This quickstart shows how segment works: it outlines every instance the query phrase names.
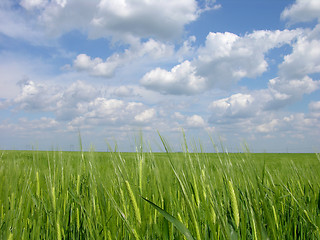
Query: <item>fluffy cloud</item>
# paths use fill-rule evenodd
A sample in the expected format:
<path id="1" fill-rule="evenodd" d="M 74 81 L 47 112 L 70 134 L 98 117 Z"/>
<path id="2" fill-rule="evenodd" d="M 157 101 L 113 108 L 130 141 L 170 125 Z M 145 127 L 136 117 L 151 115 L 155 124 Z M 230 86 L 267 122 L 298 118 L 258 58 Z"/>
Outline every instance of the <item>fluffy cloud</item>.
<path id="1" fill-rule="evenodd" d="M 20 88 L 21 86 L 21 91 L 19 95 L 13 99 L 13 103 L 16 104 L 18 109 L 21 109 L 29 111 L 50 111 L 55 101 L 57 101 L 59 97 L 57 94 L 56 89 L 52 89 L 48 88 L 45 84 L 35 83 L 34 81 L 28 80 L 24 80 L 19 82 Z"/>
<path id="2" fill-rule="evenodd" d="M 24 8 L 28 10 L 30 10 L 42 8 L 48 3 L 48 0 L 22 0 L 20 3 L 20 5 Z"/>
<path id="3" fill-rule="evenodd" d="M 77 56 L 77 57 L 74 61 L 74 68 L 79 71 L 86 71 L 90 74 L 94 76 L 106 77 L 110 77 L 113 75 L 114 71 L 119 64 L 116 59 L 110 59 L 110 58 L 104 62 L 101 58 L 97 58 L 91 59 L 92 58 L 85 54 L 81 54 Z"/>
<path id="4" fill-rule="evenodd" d="M 308 31 L 303 35 L 299 36 L 296 42 L 292 45 L 293 49 L 291 53 L 285 56 L 283 63 L 280 64 L 279 69 L 279 73 L 282 78 L 288 78 L 286 79 L 295 78 L 302 78 L 309 74 L 320 72 L 320 39 L 319 41 L 320 33 L 320 25 L 317 25 L 312 31 L 308 32 Z"/>
<path id="5" fill-rule="evenodd" d="M 133 37 L 154 37 L 162 39 L 171 39 L 179 36 L 182 32 L 185 25 L 193 21 L 197 18 L 197 2 L 193 0 L 174 0 L 170 1 L 160 0 L 144 0 L 140 1 L 128 0 L 101 0 L 98 6 L 98 12 L 94 17 L 91 23 L 93 30 L 90 34 L 93 37 L 102 37 L 115 36 L 118 38 L 122 38 L 129 39 Z"/>
<path id="6" fill-rule="evenodd" d="M 245 77 L 251 78 L 255 78 L 259 76 L 267 70 L 268 64 L 265 59 L 265 55 L 269 50 L 289 43 L 300 34 L 300 30 L 287 30 L 281 31 L 278 30 L 274 31 L 256 31 L 250 34 L 240 37 L 232 33 L 209 33 L 206 40 L 205 46 L 201 47 L 198 52 L 198 56 L 194 63 L 197 68 L 197 74 L 207 78 L 209 87 L 217 86 L 223 87 L 228 86 L 236 82 Z"/>
<path id="7" fill-rule="evenodd" d="M 134 90 L 132 87 L 126 86 L 122 86 L 115 88 L 112 93 L 114 95 L 120 97 L 129 97 L 135 95 Z"/>
<path id="8" fill-rule="evenodd" d="M 142 123 L 148 122 L 155 117 L 156 113 L 155 109 L 151 108 L 152 109 L 148 109 L 139 114 L 134 117 L 134 119 L 138 122 L 144 122 Z"/>
<path id="9" fill-rule="evenodd" d="M 68 88 L 58 91 L 57 94 L 59 97 L 57 101 L 55 102 L 54 107 L 55 105 L 54 111 L 58 120 L 63 121 L 69 121 L 75 117 L 85 113 L 87 109 L 86 108 L 87 104 L 101 94 L 97 89 L 92 86 L 81 81 L 77 81 L 70 85 Z"/>
<path id="10" fill-rule="evenodd" d="M 24 15 L 24 13 L 18 9 L 19 8 L 14 7 L 15 1 L 10 1 L 2 0 L 0 6 L 0 22 L 6 24 L 0 24 L 0 33 L 11 38 L 16 38 L 23 39 L 34 44 L 41 44 L 45 45 L 47 43 L 42 39 L 44 38 L 43 33 L 35 26 L 37 25 L 34 20 L 31 20 L 30 17 Z"/>
<path id="11" fill-rule="evenodd" d="M 302 113 L 294 113 L 296 114 L 292 114 L 281 116 L 273 116 L 273 119 L 266 119 L 264 123 L 256 126 L 256 131 L 262 133 L 268 134 L 273 132 L 274 133 L 283 134 L 288 136 L 289 135 L 300 135 L 303 137 L 304 132 L 310 132 L 315 131 L 314 133 L 318 132 L 314 127 L 319 125 L 320 122 L 316 119 L 312 117 L 306 115 Z"/>
<path id="12" fill-rule="evenodd" d="M 320 121 L 320 101 L 316 101 L 318 102 L 311 102 L 309 105 L 309 109 L 311 116 L 319 119 Z"/>
<path id="13" fill-rule="evenodd" d="M 104 37 L 131 43 L 131 42 L 141 38 L 156 38 L 164 40 L 171 40 L 180 36 L 183 32 L 185 25 L 197 19 L 199 15 L 202 11 L 214 9 L 214 7 L 202 9 L 199 8 L 196 0 L 174 0 L 170 1 L 162 0 L 143 0 L 139 1 L 131 0 L 54 0 L 23 0 L 19 3 L 26 11 L 33 11 L 34 14 L 39 14 L 37 20 L 40 26 L 44 27 L 49 35 L 56 37 L 75 29 L 88 33 L 90 38 L 99 38 Z"/>
<path id="14" fill-rule="evenodd" d="M 150 39 L 147 41 L 142 43 L 138 42 L 133 45 L 122 53 L 117 55 L 117 53 L 112 55 L 104 61 L 98 57 L 93 59 L 86 54 L 82 54 L 78 55 L 73 64 L 74 68 L 79 71 L 84 71 L 88 72 L 91 76 L 106 77 L 112 77 L 114 73 L 117 68 L 130 63 L 137 59 L 140 59 L 144 57 L 147 57 L 153 60 L 157 60 L 171 56 L 173 53 L 173 46 L 169 44 L 166 44 Z"/>
<path id="15" fill-rule="evenodd" d="M 279 120 L 277 119 L 272 119 L 271 121 L 257 126 L 256 128 L 258 132 L 265 133 L 267 133 L 272 132 L 277 130 L 277 126 L 279 125 Z"/>
<path id="16" fill-rule="evenodd" d="M 185 61 L 175 66 L 169 71 L 159 68 L 153 70 L 146 74 L 141 80 L 141 84 L 147 88 L 167 94 L 184 94 L 188 95 L 200 93 L 215 87 L 225 88 L 237 82 L 244 77 L 255 78 L 259 76 L 267 70 L 268 64 L 265 58 L 265 54 L 271 49 L 290 43 L 294 39 L 301 34 L 301 30 L 288 30 L 278 31 L 256 31 L 241 37 L 232 33 L 209 33 L 204 46 L 199 48 L 197 52 L 197 56 L 191 61 Z"/>
<path id="17" fill-rule="evenodd" d="M 301 79 L 294 79 L 290 80 L 278 78 L 272 79 L 269 82 L 268 86 L 272 96 L 274 100 L 279 101 L 288 101 L 297 100 L 301 98 L 304 94 L 309 94 L 319 89 L 320 85 L 320 81 L 315 81 L 310 78 L 310 77 L 307 76 Z"/>
<path id="18" fill-rule="evenodd" d="M 288 19 L 290 23 L 305 22 L 310 21 L 314 19 L 320 19 L 320 2 L 317 0 L 297 0 L 294 4 L 289 7 L 288 7 L 282 12 L 281 17 L 284 19 Z"/>
<path id="19" fill-rule="evenodd" d="M 78 30 L 86 32 L 89 30 L 89 26 L 97 9 L 97 6 L 100 0 L 93 0 L 89 1 L 83 0 L 68 0 L 70 1 L 62 0 L 51 0 L 39 13 L 38 24 L 44 28 L 48 36 L 54 37 L 58 37 L 69 31 L 74 30 Z"/>
<path id="20" fill-rule="evenodd" d="M 198 128 L 205 127 L 207 125 L 203 118 L 201 116 L 197 115 L 193 115 L 191 116 L 186 118 L 186 126 L 189 128 Z"/>
<path id="21" fill-rule="evenodd" d="M 85 111 L 83 113 L 72 119 L 69 124 L 71 126 L 97 126 L 102 125 L 109 124 L 117 126 L 125 126 L 129 125 L 133 126 L 138 124 L 139 125 L 147 123 L 151 120 L 156 116 L 156 112 L 154 108 L 149 108 L 143 104 L 138 102 L 126 102 L 121 100 L 115 99 L 107 99 L 102 97 L 98 97 L 84 106 L 83 106 Z"/>
<path id="22" fill-rule="evenodd" d="M 58 121 L 54 119 L 46 117 L 40 117 L 42 118 L 31 120 L 26 119 L 28 118 L 22 118 L 18 119 L 17 123 L 13 123 L 9 124 L 5 123 L 6 124 L 0 124 L 0 129 L 2 130 L 6 130 L 10 129 L 11 131 L 23 133 L 28 133 L 29 135 L 36 134 L 43 134 L 42 130 L 56 130 L 61 126 Z"/>
<path id="23" fill-rule="evenodd" d="M 252 95 L 248 94 L 243 94 L 239 93 L 237 94 L 231 95 L 230 97 L 214 101 L 209 105 L 209 108 L 213 114 L 211 118 L 211 120 L 218 118 L 220 119 L 223 118 L 243 118 L 251 116 L 255 113 L 256 113 L 256 103 L 255 99 Z"/>
<path id="24" fill-rule="evenodd" d="M 188 61 L 184 61 L 184 62 L 176 66 L 169 71 L 159 68 L 153 70 L 144 75 L 140 82 L 144 86 L 149 89 L 153 90 L 158 91 L 165 94 L 182 94 L 189 95 L 202 92 L 205 90 L 206 84 L 206 79 L 202 77 L 196 75 L 196 68 Z"/>
<path id="25" fill-rule="evenodd" d="M 22 109 L 31 112 L 37 111 L 46 112 L 52 112 L 56 117 L 55 121 L 61 123 L 67 124 L 71 127 L 82 126 L 97 126 L 107 124 L 113 124 L 118 126 L 133 125 L 143 125 L 149 123 L 151 120 L 156 118 L 157 109 L 151 108 L 140 102 L 119 100 L 119 99 L 103 97 L 101 92 L 91 85 L 78 81 L 65 88 L 52 86 L 47 84 L 41 84 L 28 80 L 20 83 L 21 90 L 20 94 L 7 103 L 2 103 L 8 105 L 13 105 L 15 109 Z"/>
<path id="26" fill-rule="evenodd" d="M 232 119 L 235 121 L 244 118 L 250 119 L 258 116 L 266 111 L 277 110 L 289 105 L 301 99 L 303 95 L 312 93 L 320 88 L 320 81 L 315 81 L 307 76 L 301 79 L 295 79 L 291 80 L 283 79 L 278 77 L 274 79 L 269 80 L 268 87 L 269 88 L 252 91 L 246 94 L 240 93 L 234 94 L 229 97 L 213 101 L 209 106 L 209 110 L 212 112 L 211 121 L 218 121 Z"/>
<path id="27" fill-rule="evenodd" d="M 318 102 L 311 102 L 309 105 L 309 107 L 310 111 L 315 112 L 320 112 L 320 101 L 316 101 Z"/>

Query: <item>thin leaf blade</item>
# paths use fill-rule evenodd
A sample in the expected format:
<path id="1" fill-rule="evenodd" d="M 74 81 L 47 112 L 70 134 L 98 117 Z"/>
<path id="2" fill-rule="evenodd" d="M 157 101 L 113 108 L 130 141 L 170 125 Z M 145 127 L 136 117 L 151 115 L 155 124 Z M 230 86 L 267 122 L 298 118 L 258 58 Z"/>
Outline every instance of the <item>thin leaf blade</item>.
<path id="1" fill-rule="evenodd" d="M 186 239 L 190 240 L 194 240 L 193 236 L 192 235 L 188 229 L 189 228 L 186 228 L 184 224 L 167 212 L 149 200 L 143 197 L 141 198 L 147 202 L 158 211 L 170 222 L 186 237 Z"/>

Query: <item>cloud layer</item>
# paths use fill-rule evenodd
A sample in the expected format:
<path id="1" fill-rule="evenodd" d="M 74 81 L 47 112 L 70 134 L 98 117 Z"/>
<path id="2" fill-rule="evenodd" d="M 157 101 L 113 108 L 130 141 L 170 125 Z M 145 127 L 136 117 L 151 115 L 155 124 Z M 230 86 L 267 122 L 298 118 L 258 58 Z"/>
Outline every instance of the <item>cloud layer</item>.
<path id="1" fill-rule="evenodd" d="M 56 137 L 62 139 L 80 129 L 93 139 L 112 133 L 125 141 L 130 131 L 142 129 L 147 132 L 159 130 L 171 136 L 174 142 L 178 142 L 177 133 L 183 128 L 189 133 L 202 136 L 213 133 L 230 142 L 246 139 L 257 145 L 265 143 L 270 146 L 287 142 L 295 146 L 302 141 L 319 144 L 320 114 L 319 88 L 320 84 L 320 6 L 317 0 L 298 0 L 282 9 L 281 16 L 275 16 L 281 24 L 265 29 L 249 29 L 244 32 L 213 31 L 224 25 L 215 20 L 219 17 L 218 11 L 229 15 L 223 1 L 181 0 L 90 0 L 23 0 L 17 1 L 3 0 L 0 4 L 0 21 L 7 24 L 0 24 L 0 84 L 6 88 L 0 88 L 0 127 L 5 137 L 0 138 L 0 146 L 16 136 L 23 142 L 28 138 Z"/>
<path id="2" fill-rule="evenodd" d="M 205 44 L 197 50 L 197 54 L 192 61 L 186 61 L 173 67 L 170 71 L 159 68 L 153 70 L 148 73 L 142 78 L 141 82 L 146 88 L 159 91 L 163 93 L 176 94 L 197 94 L 216 87 L 225 88 L 231 86 L 244 78 L 256 78 L 268 70 L 268 63 L 265 56 L 271 49 L 280 47 L 285 44 L 289 44 L 301 34 L 301 30 L 287 30 L 281 31 L 278 30 L 274 31 L 256 31 L 241 37 L 235 34 L 227 32 L 225 33 L 208 33 Z"/>

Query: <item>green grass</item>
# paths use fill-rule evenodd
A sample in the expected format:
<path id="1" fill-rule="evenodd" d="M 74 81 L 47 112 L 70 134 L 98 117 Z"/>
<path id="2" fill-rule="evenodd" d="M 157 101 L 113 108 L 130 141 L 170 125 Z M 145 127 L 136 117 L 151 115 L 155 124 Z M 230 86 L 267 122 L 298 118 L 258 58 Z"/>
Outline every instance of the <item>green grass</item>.
<path id="1" fill-rule="evenodd" d="M 106 153 L 92 152 L 82 152 L 0 151 L 0 239 L 269 239 L 320 239 L 320 160 L 316 154 L 264 154 L 242 153 L 189 153 L 186 144 L 184 153 L 173 153 L 164 139 L 162 140 L 167 152 L 157 153 L 140 151 L 136 153 L 128 153 L 110 152 Z"/>

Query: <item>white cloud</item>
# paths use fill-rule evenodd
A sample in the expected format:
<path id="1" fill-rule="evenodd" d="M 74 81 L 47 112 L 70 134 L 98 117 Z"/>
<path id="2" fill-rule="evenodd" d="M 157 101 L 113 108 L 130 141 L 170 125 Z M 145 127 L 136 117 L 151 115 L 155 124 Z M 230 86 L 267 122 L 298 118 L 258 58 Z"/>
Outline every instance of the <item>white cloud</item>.
<path id="1" fill-rule="evenodd" d="M 281 17 L 284 19 L 288 19 L 290 23 L 294 24 L 295 23 L 302 22 L 306 22 L 310 21 L 314 19 L 320 19 L 320 2 L 317 0 L 296 0 L 296 2 L 290 6 L 288 7 L 282 12 Z"/>
<path id="2" fill-rule="evenodd" d="M 206 79 L 202 77 L 196 75 L 196 68 L 187 60 L 182 63 L 172 68 L 170 72 L 160 68 L 157 68 L 145 74 L 143 78 L 142 78 L 140 82 L 145 88 L 153 90 L 158 91 L 165 94 L 182 94 L 189 95 L 202 92 L 205 90 L 206 84 Z"/>
<path id="3" fill-rule="evenodd" d="M 58 98 L 54 105 L 54 111 L 56 115 L 59 120 L 70 120 L 75 117 L 81 114 L 85 114 L 87 104 L 101 94 L 97 89 L 92 86 L 81 81 L 76 81 L 66 88 L 57 92 Z"/>
<path id="4" fill-rule="evenodd" d="M 20 3 L 20 5 L 26 9 L 26 10 L 30 10 L 42 8 L 48 3 L 48 0 L 22 0 Z"/>
<path id="5" fill-rule="evenodd" d="M 320 112 L 320 101 L 316 101 L 318 102 L 311 102 L 309 105 L 309 107 L 310 111 L 319 112 Z"/>
<path id="6" fill-rule="evenodd" d="M 209 33 L 204 46 L 199 48 L 196 55 L 192 61 L 187 60 L 175 66 L 169 71 L 161 68 L 157 68 L 147 73 L 141 80 L 141 84 L 147 88 L 166 94 L 182 94 L 189 95 L 201 93 L 214 87 L 225 88 L 237 82 L 244 77 L 255 78 L 267 71 L 268 64 L 264 56 L 269 50 L 286 44 L 290 44 L 292 40 L 301 34 L 301 30 L 287 30 L 281 31 L 278 30 L 274 31 L 256 31 L 241 37 L 231 33 Z"/>
<path id="7" fill-rule="evenodd" d="M 270 90 L 273 92 L 277 93 L 284 94 L 289 97 L 298 98 L 302 97 L 303 94 L 309 94 L 319 89 L 320 85 L 320 81 L 315 81 L 310 78 L 310 77 L 307 76 L 301 79 L 294 79 L 290 80 L 278 78 L 272 79 L 270 80 L 268 85 Z M 285 101 L 286 97 L 283 97 L 279 96 L 280 101 L 283 98 Z"/>
<path id="8" fill-rule="evenodd" d="M 120 127 L 127 126 L 144 125 L 148 123 L 156 116 L 156 112 L 154 108 L 149 108 L 143 104 L 138 102 L 127 102 L 122 100 L 114 99 L 108 99 L 100 96 L 87 104 L 83 105 L 84 110 L 82 114 L 80 114 L 72 119 L 68 124 L 73 127 L 80 126 L 91 126 L 91 127 L 104 125 L 109 124 Z"/>
<path id="9" fill-rule="evenodd" d="M 156 113 L 155 109 L 151 108 L 152 109 L 148 109 L 139 114 L 134 117 L 134 119 L 138 122 L 148 122 L 154 118 L 156 114 Z"/>
<path id="10" fill-rule="evenodd" d="M 293 78 L 300 78 L 304 77 L 309 74 L 320 72 L 320 39 L 319 41 L 320 33 L 320 25 L 317 25 L 311 32 L 307 32 L 303 35 L 299 36 L 296 42 L 292 46 L 293 48 L 292 52 L 284 57 L 284 61 L 279 66 L 279 72 L 280 76 L 288 79 Z"/>
<path id="11" fill-rule="evenodd" d="M 279 109 L 300 100 L 305 94 L 309 94 L 319 89 L 320 87 L 320 81 L 313 81 L 310 77 L 306 76 L 300 79 L 291 79 L 289 80 L 284 78 L 278 77 L 274 79 L 269 80 L 268 89 L 258 91 L 259 95 L 264 97 L 264 100 L 260 103 L 262 103 L 262 108 L 266 110 L 274 110 Z"/>
<path id="12" fill-rule="evenodd" d="M 53 104 L 58 98 L 59 97 L 56 93 L 55 89 L 51 89 L 46 86 L 45 84 L 35 83 L 34 81 L 28 80 L 24 80 L 19 83 L 21 87 L 21 91 L 19 95 L 13 99 L 13 103 L 17 105 L 18 105 L 17 108 L 29 111 L 50 111 Z"/>
<path id="13" fill-rule="evenodd" d="M 263 30 L 259 31 L 255 31 L 242 37 L 240 37 L 232 33 L 209 33 L 206 40 L 205 46 L 201 47 L 198 52 L 198 58 L 193 63 L 197 68 L 197 74 L 204 77 L 208 78 L 208 87 L 211 88 L 215 86 L 224 87 L 229 86 L 234 83 L 245 77 L 251 78 L 255 78 L 259 76 L 267 70 L 268 64 L 265 58 L 265 54 L 271 49 L 290 43 L 295 37 L 301 33 L 301 30 L 268 31 Z"/>
<path id="14" fill-rule="evenodd" d="M 122 86 L 118 87 L 114 89 L 112 94 L 116 95 L 114 96 L 123 97 L 131 97 L 135 95 L 134 90 L 132 87 L 126 86 Z"/>
<path id="15" fill-rule="evenodd" d="M 27 16 L 21 11 L 13 6 L 14 1 L 10 1 L 12 2 L 0 6 L 0 22 L 3 24 L 0 24 L 0 33 L 1 33 L 11 38 L 17 38 L 25 40 L 32 43 L 36 45 L 41 44 L 45 45 L 48 43 L 42 39 L 44 39 L 44 35 L 36 25 L 36 21 Z"/>
<path id="16" fill-rule="evenodd" d="M 179 62 L 183 62 L 185 60 L 194 56 L 195 52 L 195 48 L 192 44 L 196 42 L 196 38 L 195 36 L 191 36 L 186 40 L 184 41 L 182 45 L 179 49 L 176 54 L 178 57 Z"/>
<path id="17" fill-rule="evenodd" d="M 186 117 L 184 115 L 179 112 L 174 112 L 175 113 L 171 116 L 175 119 L 182 120 Z"/>
<path id="18" fill-rule="evenodd" d="M 37 130 L 44 129 L 50 129 L 57 128 L 60 124 L 54 119 L 46 117 L 41 117 L 40 119 L 30 120 L 23 118 L 19 120 L 19 124 L 30 130 L 33 129 L 35 130 L 36 128 Z"/>
<path id="19" fill-rule="evenodd" d="M 175 39 L 183 33 L 185 25 L 197 19 L 201 12 L 196 0 L 174 0 L 170 1 L 162 0 L 143 0 L 139 1 L 131 0 L 55 0 L 50 1 L 44 0 L 24 0 L 20 3 L 26 10 L 31 11 L 38 8 L 39 16 L 39 24 L 42 25 L 49 35 L 54 37 L 58 37 L 72 30 L 79 30 L 88 33 L 90 38 L 99 38 L 104 37 L 127 43 L 134 41 L 141 38 L 155 38 L 165 40 L 170 40 Z"/>
<path id="20" fill-rule="evenodd" d="M 74 61 L 73 65 L 76 70 L 81 71 L 87 71 L 90 75 L 94 76 L 103 77 L 112 77 L 116 69 L 124 65 L 134 62 L 134 60 L 139 59 L 146 57 L 152 60 L 158 60 L 162 58 L 167 58 L 173 54 L 173 45 L 159 42 L 152 39 L 149 39 L 148 41 L 141 43 L 137 42 L 128 49 L 127 49 L 122 53 L 118 54 L 118 53 L 113 54 L 104 61 L 100 58 L 92 58 L 85 54 L 79 54 Z"/>
<path id="21" fill-rule="evenodd" d="M 95 76 L 106 77 L 111 77 L 119 63 L 114 59 L 108 59 L 104 62 L 101 58 L 97 58 L 91 59 L 88 55 L 84 54 L 81 54 L 77 56 L 77 57 L 74 61 L 74 68 L 80 71 L 88 71 L 91 75 Z"/>
<path id="22" fill-rule="evenodd" d="M 125 104 L 122 100 L 112 99 L 107 99 L 100 97 L 99 97 L 90 102 L 88 106 L 88 111 L 85 115 L 86 117 L 93 118 L 102 118 L 106 119 L 106 118 L 112 121 L 116 121 L 120 117 L 125 105 Z"/>
<path id="23" fill-rule="evenodd" d="M 142 126 L 149 124 L 152 119 L 156 118 L 156 109 L 150 108 L 141 102 L 131 101 L 126 101 L 102 96 L 102 92 L 93 86 L 80 81 L 75 82 L 65 88 L 51 86 L 53 85 L 37 83 L 29 80 L 20 83 L 21 90 L 20 94 L 7 104 L 13 105 L 15 110 L 22 109 L 26 111 L 32 112 L 36 111 L 53 113 L 56 117 L 55 121 L 60 123 L 67 124 L 71 130 L 79 127 L 90 128 L 107 124 L 111 124 L 117 126 L 137 125 Z"/>
<path id="24" fill-rule="evenodd" d="M 267 133 L 272 132 L 277 130 L 277 126 L 279 125 L 279 121 L 278 119 L 274 119 L 270 121 L 270 122 L 262 124 L 257 126 L 257 131 L 263 133 Z"/>
<path id="25" fill-rule="evenodd" d="M 192 128 L 201 128 L 206 126 L 207 125 L 203 118 L 201 116 L 197 115 L 193 115 L 191 116 L 186 118 L 186 123 L 187 127 Z"/>
<path id="26" fill-rule="evenodd" d="M 45 6 L 45 7 L 40 13 L 38 20 L 39 25 L 43 27 L 46 32 L 48 36 L 54 37 L 58 37 L 69 31 L 74 30 L 78 30 L 86 32 L 89 30 L 89 25 L 92 20 L 94 15 L 97 10 L 97 6 L 100 0 L 89 0 L 91 1 L 83 0 L 71 0 L 65 1 L 58 0 L 54 0 Z"/>
<path id="27" fill-rule="evenodd" d="M 212 118 L 223 118 L 227 117 L 236 118 L 245 118 L 253 115 L 257 110 L 256 105 L 257 103 L 252 95 L 248 94 L 244 94 L 238 93 L 236 94 L 230 96 L 230 97 L 214 101 L 209 105 L 209 109 L 213 114 Z"/>
<path id="28" fill-rule="evenodd" d="M 56 130 L 61 126 L 59 122 L 52 118 L 44 117 L 40 117 L 42 118 L 30 120 L 26 118 L 22 118 L 18 119 L 17 123 L 13 123 L 7 124 L 8 123 L 0 124 L 0 129 L 13 131 L 16 133 L 25 134 L 27 133 L 31 135 L 34 134 L 43 134 L 43 130 Z"/>
<path id="29" fill-rule="evenodd" d="M 174 0 L 170 1 L 160 0 L 143 0 L 139 1 L 129 0 L 101 0 L 98 6 L 98 12 L 94 17 L 91 23 L 93 29 L 90 33 L 91 37 L 103 37 L 114 36 L 119 39 L 123 38 L 128 39 L 137 37 L 142 38 L 155 37 L 161 39 L 171 39 L 179 36 L 183 31 L 184 26 L 197 18 L 197 2 L 193 0 Z"/>
<path id="30" fill-rule="evenodd" d="M 309 105 L 309 109 L 311 116 L 319 119 L 320 121 L 320 101 L 315 101 L 317 102 L 312 101 L 314 102 L 310 102 Z"/>

